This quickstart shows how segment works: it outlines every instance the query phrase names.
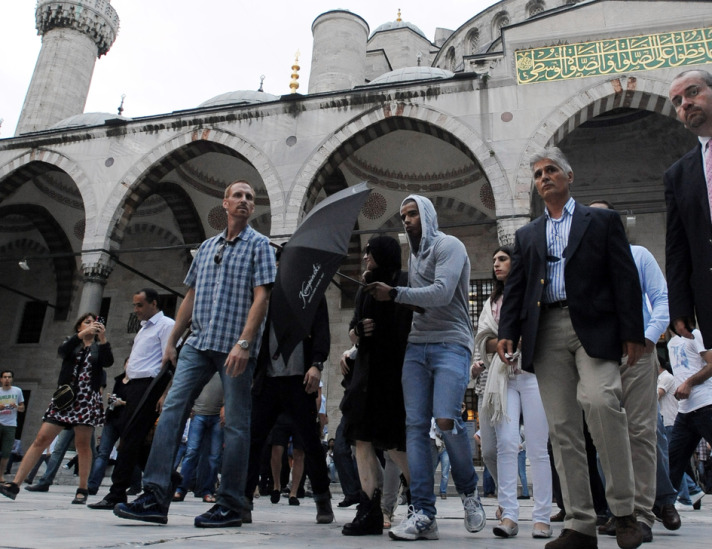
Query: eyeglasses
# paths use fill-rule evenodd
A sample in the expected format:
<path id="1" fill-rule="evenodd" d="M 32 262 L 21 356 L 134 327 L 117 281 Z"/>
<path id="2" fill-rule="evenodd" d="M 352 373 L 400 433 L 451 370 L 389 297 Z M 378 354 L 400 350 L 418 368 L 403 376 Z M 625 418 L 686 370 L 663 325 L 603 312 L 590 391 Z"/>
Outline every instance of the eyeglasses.
<path id="1" fill-rule="evenodd" d="M 692 85 L 686 88 L 682 96 L 678 95 L 672 98 L 671 97 L 671 102 L 675 108 L 679 108 L 682 104 L 683 98 L 687 99 L 691 99 L 697 97 L 701 90 L 701 86 L 697 85 Z"/>
<path id="2" fill-rule="evenodd" d="M 235 244 L 237 239 L 235 239 L 230 241 L 226 240 L 222 241 L 214 257 L 215 264 L 221 264 L 226 246 L 230 245 L 231 246 Z"/>

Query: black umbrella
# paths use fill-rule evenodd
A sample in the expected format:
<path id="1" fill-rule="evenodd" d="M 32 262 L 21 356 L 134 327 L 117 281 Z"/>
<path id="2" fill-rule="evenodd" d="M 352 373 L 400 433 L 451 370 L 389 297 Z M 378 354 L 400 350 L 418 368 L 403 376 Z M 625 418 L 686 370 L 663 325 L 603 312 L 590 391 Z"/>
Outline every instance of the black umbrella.
<path id="1" fill-rule="evenodd" d="M 270 300 L 271 317 L 278 344 L 278 349 L 286 362 L 296 346 L 309 333 L 317 306 L 333 276 L 348 252 L 350 238 L 363 203 L 370 192 L 365 181 L 332 195 L 317 205 L 305 218 L 282 250 L 275 283 Z"/>

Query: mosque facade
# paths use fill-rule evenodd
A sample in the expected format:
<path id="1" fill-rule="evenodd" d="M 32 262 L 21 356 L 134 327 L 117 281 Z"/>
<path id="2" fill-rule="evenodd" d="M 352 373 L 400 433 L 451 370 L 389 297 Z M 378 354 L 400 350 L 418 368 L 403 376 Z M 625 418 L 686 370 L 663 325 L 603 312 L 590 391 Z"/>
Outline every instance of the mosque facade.
<path id="1" fill-rule="evenodd" d="M 118 373 L 137 329 L 130 296 L 142 286 L 159 287 L 170 315 L 179 305 L 193 246 L 226 227 L 221 201 L 225 186 L 238 177 L 252 182 L 258 198 L 252 226 L 278 243 L 287 240 L 306 214 L 324 197 L 365 180 L 373 189 L 359 217 L 343 272 L 357 277 L 364 247 L 372 233 L 400 234 L 399 203 L 410 193 L 424 194 L 436 204 L 442 229 L 462 239 L 472 262 L 472 318 L 487 295 L 492 251 L 543 209 L 531 182 L 528 159 L 538 148 L 556 144 L 568 155 L 576 175 L 571 194 L 583 204 L 604 197 L 625 215 L 631 240 L 650 249 L 664 268 L 664 207 L 662 172 L 695 143 L 677 120 L 666 93 L 673 76 L 685 68 L 712 68 L 712 6 L 706 0 L 501 0 L 453 30 L 439 29 L 429 38 L 415 25 L 399 19 L 372 29 L 360 15 L 339 9 L 318 15 L 312 25 L 314 43 L 308 91 L 279 96 L 262 91 L 225 92 L 191 109 L 137 118 L 83 111 L 96 58 L 110 52 L 120 21 L 109 0 L 38 0 L 36 22 L 43 43 L 14 138 L 0 139 L 0 276 L 3 367 L 15 369 L 17 384 L 32 395 L 23 438 L 25 447 L 37 429 L 56 382 L 58 366 L 55 350 L 81 312 L 96 311 L 104 315 L 116 362 L 109 375 Z M 349 345 L 347 334 L 355 289 L 347 280 L 328 290 L 332 328 L 332 356 L 324 378 L 330 417 L 336 418 L 341 393 L 338 357 Z"/>

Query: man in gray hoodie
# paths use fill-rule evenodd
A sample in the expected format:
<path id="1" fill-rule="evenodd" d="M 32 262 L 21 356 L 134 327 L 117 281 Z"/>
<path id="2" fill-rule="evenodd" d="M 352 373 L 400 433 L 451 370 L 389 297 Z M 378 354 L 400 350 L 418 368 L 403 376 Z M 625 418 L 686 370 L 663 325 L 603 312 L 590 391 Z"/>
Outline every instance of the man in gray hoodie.
<path id="1" fill-rule="evenodd" d="M 438 539 L 438 530 L 435 518 L 434 471 L 430 450 L 429 428 L 433 417 L 441 431 L 451 462 L 452 476 L 465 508 L 465 527 L 470 533 L 484 529 L 486 519 L 477 490 L 478 478 L 472 463 L 472 452 L 468 435 L 461 417 L 461 406 L 468 381 L 474 338 L 468 307 L 470 264 L 465 246 L 456 238 L 439 231 L 436 212 L 430 199 L 417 195 L 410 195 L 402 203 L 400 213 L 410 244 L 409 273 L 409 287 L 392 287 L 378 281 L 365 288 L 379 301 L 389 300 L 422 308 L 414 313 L 403 367 L 402 382 L 406 410 L 407 450 L 411 479 L 412 508 L 402 523 L 389 531 L 392 539 Z"/>

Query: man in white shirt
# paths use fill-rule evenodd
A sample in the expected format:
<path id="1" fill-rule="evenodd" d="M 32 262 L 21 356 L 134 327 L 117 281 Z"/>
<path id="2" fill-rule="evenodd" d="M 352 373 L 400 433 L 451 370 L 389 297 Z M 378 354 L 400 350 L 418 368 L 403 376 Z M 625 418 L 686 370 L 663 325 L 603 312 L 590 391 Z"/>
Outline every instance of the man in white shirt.
<path id="1" fill-rule="evenodd" d="M 135 338 L 123 379 L 126 405 L 119 427 L 121 442 L 117 459 L 112 475 L 112 484 L 109 494 L 100 501 L 87 507 L 94 509 L 111 510 L 118 503 L 127 502 L 126 490 L 131 486 L 131 478 L 134 468 L 137 464 L 143 469 L 147 456 L 142 450 L 145 437 L 158 418 L 166 385 L 154 386 L 145 402 L 138 411 L 137 408 L 144 394 L 161 369 L 163 355 L 175 322 L 163 314 L 158 304 L 159 296 L 154 288 L 144 288 L 133 296 L 134 313 L 142 326 Z M 127 422 L 136 414 L 130 429 L 126 430 Z"/>
<path id="2" fill-rule="evenodd" d="M 679 401 L 678 413 L 675 420 L 669 444 L 670 480 L 678 490 L 687 465 L 701 438 L 712 441 L 712 351 L 706 349 L 701 332 L 696 329 L 692 331 L 693 340 L 677 335 L 671 338 L 668 344 L 669 356 L 675 379 L 679 383 L 674 395 Z"/>
<path id="3" fill-rule="evenodd" d="M 25 411 L 23 394 L 21 389 L 12 385 L 14 376 L 14 372 L 10 370 L 3 370 L 0 375 L 0 482 L 4 482 L 3 474 L 7 466 L 8 461 L 10 457 L 15 438 L 15 433 L 17 425 L 17 413 Z"/>

